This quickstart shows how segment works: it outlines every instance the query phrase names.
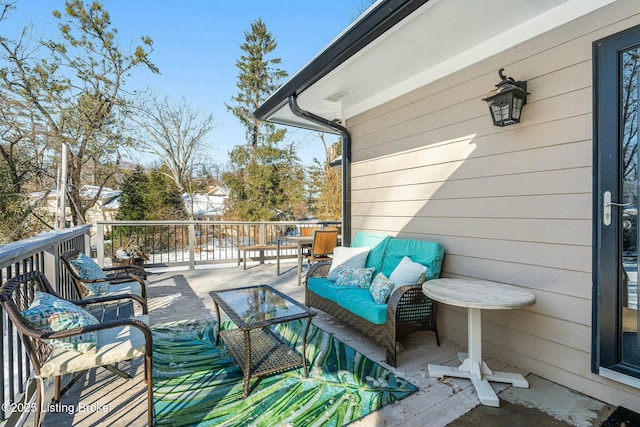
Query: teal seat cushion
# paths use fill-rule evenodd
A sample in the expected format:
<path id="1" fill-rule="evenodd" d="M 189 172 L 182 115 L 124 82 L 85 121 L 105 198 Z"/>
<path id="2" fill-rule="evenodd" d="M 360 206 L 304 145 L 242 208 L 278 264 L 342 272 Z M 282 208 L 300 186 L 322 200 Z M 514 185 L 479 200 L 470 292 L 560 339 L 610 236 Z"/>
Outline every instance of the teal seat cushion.
<path id="1" fill-rule="evenodd" d="M 385 252 L 388 242 L 392 240 L 392 236 L 384 236 L 360 231 L 356 233 L 351 244 L 351 247 L 371 247 L 366 262 L 365 267 L 375 269 L 373 276 L 377 275 L 382 269 Z"/>
<path id="2" fill-rule="evenodd" d="M 439 277 L 444 256 L 444 249 L 438 242 L 393 238 L 387 244 L 382 268 L 382 272 L 385 276 L 390 277 L 392 273 L 403 257 L 408 256 L 411 260 L 427 267 L 426 280 L 434 279 Z"/>
<path id="3" fill-rule="evenodd" d="M 343 286 L 339 286 L 333 281 L 323 278 L 317 277 L 313 277 L 308 279 L 307 285 L 310 290 L 316 294 L 326 299 L 336 302 L 336 294 L 339 290 L 343 290 L 346 288 Z"/>
<path id="4" fill-rule="evenodd" d="M 380 325 L 385 323 L 386 317 L 387 305 L 376 303 L 368 289 L 358 288 L 353 287 L 349 288 L 342 287 L 340 291 L 336 293 L 337 300 L 336 301 L 341 307 L 367 320 L 372 323 Z"/>

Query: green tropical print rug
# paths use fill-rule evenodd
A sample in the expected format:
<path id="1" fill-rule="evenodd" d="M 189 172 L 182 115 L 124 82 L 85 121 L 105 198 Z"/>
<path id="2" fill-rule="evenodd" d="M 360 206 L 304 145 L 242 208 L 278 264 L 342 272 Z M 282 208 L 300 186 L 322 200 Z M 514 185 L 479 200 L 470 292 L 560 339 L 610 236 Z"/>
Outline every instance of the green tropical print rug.
<path id="1" fill-rule="evenodd" d="M 155 416 L 158 425 L 179 426 L 344 426 L 388 404 L 402 399 L 415 392 L 417 388 L 315 326 L 311 324 L 307 345 L 307 358 L 309 365 L 309 378 L 305 378 L 302 367 L 283 373 L 251 380 L 249 397 L 242 399 L 242 372 L 224 345 L 215 346 L 216 322 L 212 320 L 154 327 L 153 377 Z M 303 324 L 299 321 L 274 326 L 273 330 L 299 351 L 302 347 Z M 223 328 L 232 326 L 225 322 Z"/>

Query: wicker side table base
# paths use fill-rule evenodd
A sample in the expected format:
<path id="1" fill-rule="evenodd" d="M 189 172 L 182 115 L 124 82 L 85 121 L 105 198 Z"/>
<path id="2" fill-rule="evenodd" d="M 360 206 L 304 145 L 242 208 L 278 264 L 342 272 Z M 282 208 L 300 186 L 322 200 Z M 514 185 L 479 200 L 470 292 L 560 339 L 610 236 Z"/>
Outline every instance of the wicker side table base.
<path id="1" fill-rule="evenodd" d="M 243 399 L 249 395 L 249 383 L 251 378 L 275 374 L 300 366 L 304 367 L 305 376 L 308 376 L 306 357 L 288 346 L 283 340 L 268 328 L 243 331 L 239 329 L 221 330 L 219 335 L 226 344 L 229 350 L 243 371 Z M 302 350 L 305 351 L 306 344 Z"/>
<path id="2" fill-rule="evenodd" d="M 269 375 L 285 371 L 303 365 L 305 377 L 309 377 L 306 356 L 306 344 L 312 318 L 316 313 L 288 296 L 268 285 L 259 285 L 209 292 L 215 304 L 217 322 L 216 343 L 222 338 L 243 372 L 243 399 L 249 395 L 249 383 L 251 378 Z M 296 320 L 307 321 L 302 339 L 302 348 L 300 354 L 272 330 L 271 326 Z M 221 310 L 227 314 L 236 327 L 231 329 L 221 330 Z"/>

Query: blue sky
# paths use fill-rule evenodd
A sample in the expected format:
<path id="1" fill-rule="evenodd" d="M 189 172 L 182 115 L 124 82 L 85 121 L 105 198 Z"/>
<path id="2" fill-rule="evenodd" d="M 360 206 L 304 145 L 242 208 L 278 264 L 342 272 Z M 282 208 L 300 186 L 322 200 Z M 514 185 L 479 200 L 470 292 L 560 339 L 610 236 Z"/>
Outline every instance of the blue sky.
<path id="1" fill-rule="evenodd" d="M 239 45 L 244 42 L 244 32 L 249 31 L 251 22 L 261 18 L 278 43 L 273 55 L 282 59 L 281 68 L 293 75 L 355 19 L 369 2 L 364 0 L 103 0 L 103 4 L 110 15 L 114 27 L 118 29 L 120 43 L 125 48 L 138 43 L 143 34 L 154 40 L 154 51 L 151 56 L 152 61 L 160 68 L 161 74 L 157 75 L 141 68 L 127 82 L 129 89 L 149 87 L 161 95 L 166 95 L 175 100 L 183 97 L 195 108 L 204 113 L 212 113 L 217 125 L 206 139 L 208 155 L 218 164 L 227 162 L 227 154 L 235 145 L 244 143 L 244 131 L 235 117 L 226 110 L 225 105 L 236 92 L 237 69 L 235 63 L 242 53 Z M 51 10 L 64 10 L 64 0 L 18 0 L 9 20 L 0 23 L 0 34 L 11 38 L 28 20 L 32 20 L 38 34 L 50 35 L 57 31 L 56 21 L 51 15 Z M 307 164 L 314 157 L 322 159 L 322 146 L 315 133 L 291 128 L 288 134 L 299 143 L 298 154 Z M 135 154 L 131 154 L 133 161 L 143 161 Z M 332 135 L 327 141 L 336 140 Z"/>

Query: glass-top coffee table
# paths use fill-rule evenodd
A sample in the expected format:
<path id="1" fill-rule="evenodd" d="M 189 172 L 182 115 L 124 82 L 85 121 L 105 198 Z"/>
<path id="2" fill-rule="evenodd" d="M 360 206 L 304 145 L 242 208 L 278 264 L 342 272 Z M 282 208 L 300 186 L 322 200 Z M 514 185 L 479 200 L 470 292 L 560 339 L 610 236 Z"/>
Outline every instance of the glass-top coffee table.
<path id="1" fill-rule="evenodd" d="M 216 308 L 217 324 L 216 346 L 221 337 L 243 372 L 243 398 L 249 395 L 249 379 L 281 372 L 303 365 L 305 376 L 309 377 L 305 353 L 307 336 L 312 317 L 317 313 L 268 285 L 254 286 L 210 292 Z M 303 339 L 302 354 L 292 348 L 269 328 L 274 325 L 299 319 L 307 319 Z M 237 327 L 232 329 L 220 330 L 221 323 L 220 308 L 224 311 Z"/>

